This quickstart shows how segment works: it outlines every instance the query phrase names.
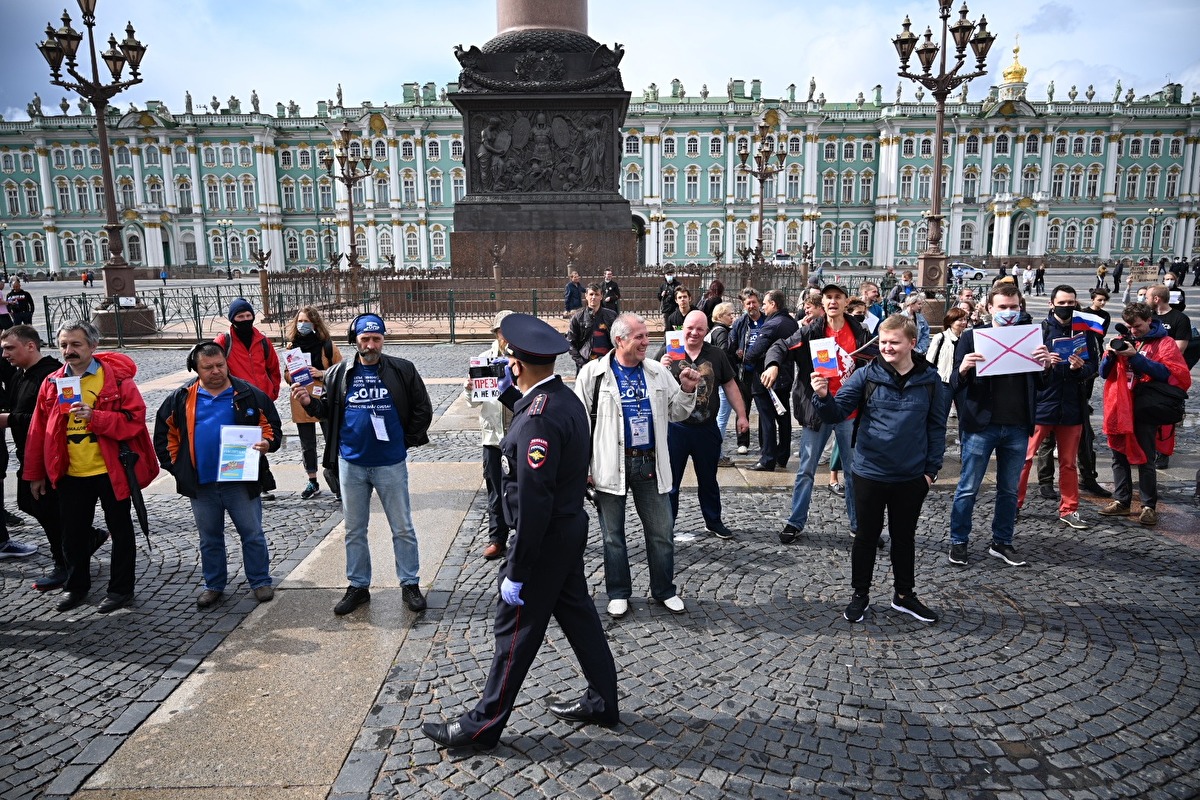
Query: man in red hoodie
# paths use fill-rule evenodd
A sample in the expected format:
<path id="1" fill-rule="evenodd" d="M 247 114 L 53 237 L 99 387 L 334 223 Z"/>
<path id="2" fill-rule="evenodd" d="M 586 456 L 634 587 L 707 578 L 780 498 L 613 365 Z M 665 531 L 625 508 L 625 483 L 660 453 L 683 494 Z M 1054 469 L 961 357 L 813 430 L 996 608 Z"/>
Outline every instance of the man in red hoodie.
<path id="1" fill-rule="evenodd" d="M 229 375 L 250 383 L 265 393 L 272 402 L 278 399 L 281 383 L 281 375 L 278 355 L 267 337 L 254 326 L 255 310 L 247 299 L 240 297 L 231 302 L 227 316 L 231 323 L 230 332 L 218 334 L 213 340 L 224 349 Z M 276 483 L 264 456 L 260 464 L 261 501 L 275 501 L 273 493 Z"/>
<path id="2" fill-rule="evenodd" d="M 147 486 L 160 471 L 146 425 L 145 403 L 134 381 L 136 364 L 124 354 L 96 352 L 101 336 L 93 324 L 84 320 L 63 322 L 56 336 L 65 366 L 49 375 L 39 390 L 28 435 L 23 474 L 35 499 L 45 494 L 48 484 L 59 492 L 63 550 L 69 572 L 56 609 L 65 613 L 83 604 L 89 591 L 95 505 L 99 500 L 113 542 L 107 596 L 98 606 L 98 613 L 108 613 L 124 606 L 133 598 L 136 548 L 131 517 L 131 488 L 118 455 L 124 443 L 138 456 L 134 471 L 140 488 Z"/>

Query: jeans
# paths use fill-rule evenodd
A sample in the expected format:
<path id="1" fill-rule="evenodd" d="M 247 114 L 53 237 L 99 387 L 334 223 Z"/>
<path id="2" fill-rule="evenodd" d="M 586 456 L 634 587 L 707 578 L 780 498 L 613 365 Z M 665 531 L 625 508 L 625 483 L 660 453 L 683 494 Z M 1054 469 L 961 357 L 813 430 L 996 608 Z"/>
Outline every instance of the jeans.
<path id="1" fill-rule="evenodd" d="M 718 387 L 720 400 L 720 405 L 716 419 L 716 423 L 721 443 L 721 450 L 720 455 L 724 455 L 724 449 L 723 445 L 729 419 L 732 414 L 733 410 L 732 406 L 729 401 L 724 387 Z"/>
<path id="2" fill-rule="evenodd" d="M 62 476 L 57 487 L 60 505 L 63 551 L 69 566 L 69 576 L 64 587 L 65 591 L 87 593 L 91 586 L 90 563 L 95 546 L 93 526 L 97 501 L 100 503 L 111 538 L 110 577 L 107 590 L 109 594 L 120 595 L 132 594 L 134 590 L 136 558 L 135 534 L 131 516 L 131 499 L 116 500 L 109 475 L 102 474 L 88 477 Z"/>
<path id="3" fill-rule="evenodd" d="M 792 437 L 790 408 L 790 392 L 786 389 L 775 391 L 784 408 L 783 414 L 777 414 L 775 407 L 767 392 L 772 391 L 765 389 L 753 395 L 754 402 L 758 411 L 759 423 L 759 434 L 761 449 L 759 463 L 785 467 L 791 455 L 791 441 Z"/>
<path id="4" fill-rule="evenodd" d="M 1157 489 L 1157 473 L 1154 465 L 1155 457 L 1155 445 L 1158 427 L 1150 424 L 1140 424 L 1135 421 L 1134 428 L 1134 435 L 1147 460 L 1144 464 L 1137 465 L 1138 475 L 1138 486 L 1143 507 L 1156 508 L 1158 496 Z M 1112 468 L 1114 479 L 1113 499 L 1129 506 L 1133 500 L 1132 466 L 1123 452 L 1112 449 Z"/>
<path id="5" fill-rule="evenodd" d="M 641 520 L 645 536 L 651 595 L 655 600 L 663 601 L 678 594 L 673 579 L 673 529 L 671 509 L 667 493 L 659 494 L 654 455 L 652 451 L 648 455 L 626 456 L 626 495 L 617 495 L 597 490 L 596 503 L 604 544 L 606 590 L 610 599 L 629 599 L 633 592 L 625 536 L 625 513 L 627 496 L 632 495 L 637 513 Z"/>
<path id="6" fill-rule="evenodd" d="M 891 543 L 891 560 L 895 593 L 908 596 L 914 588 L 915 554 L 915 532 L 921 509 L 930 487 L 924 474 L 916 479 L 887 483 L 856 476 L 856 502 L 860 525 L 852 549 L 852 587 L 858 592 L 867 592 L 871 584 L 876 558 L 877 544 L 882 531 L 886 509 Z"/>
<path id="7" fill-rule="evenodd" d="M 992 538 L 995 543 L 1011 545 L 1013 540 L 1017 508 L 1017 489 L 1029 441 L 1025 426 L 990 425 L 980 432 L 962 431 L 961 453 L 962 469 L 953 502 L 950 524 L 951 545 L 968 543 L 972 525 L 972 516 L 978 492 L 994 450 L 997 462 L 997 493 L 992 526 Z"/>
<path id="8" fill-rule="evenodd" d="M 419 551 L 416 533 L 412 520 L 408 483 L 407 463 L 403 461 L 393 465 L 377 467 L 363 467 L 339 457 L 338 461 L 346 531 L 346 573 L 350 585 L 359 588 L 368 588 L 371 582 L 371 563 L 368 539 L 368 526 L 372 488 L 378 494 L 391 529 L 393 548 L 397 575 L 401 585 L 415 585 L 419 583 Z"/>
<path id="9" fill-rule="evenodd" d="M 700 425 L 670 423 L 668 429 L 668 445 L 672 474 L 672 488 L 669 495 L 673 523 L 677 517 L 679 489 L 688 458 L 691 457 L 698 484 L 697 492 L 704 523 L 721 523 L 721 503 L 720 490 L 717 480 L 717 463 L 720 456 L 721 440 L 714 420 Z"/>
<path id="10" fill-rule="evenodd" d="M 246 578 L 252 590 L 271 585 L 270 560 L 266 539 L 262 526 L 262 506 L 259 496 L 251 497 L 246 484 L 214 482 L 198 485 L 196 497 L 191 499 L 191 507 L 199 533 L 199 543 L 205 589 L 221 592 L 225 590 L 228 578 L 224 530 L 226 511 L 241 541 L 242 559 Z"/>
<path id="11" fill-rule="evenodd" d="M 807 523 L 817 468 L 823 451 L 831 435 L 836 437 L 844 467 L 845 501 L 851 530 L 858 530 L 858 524 L 853 475 L 853 452 L 851 441 L 855 420 L 847 419 L 835 425 L 824 423 L 817 431 L 805 426 L 801 437 L 799 462 L 794 484 L 790 514 L 787 524 L 803 532 Z"/>
<path id="12" fill-rule="evenodd" d="M 1039 452 L 1043 441 L 1052 436 L 1056 440 L 1059 453 L 1060 485 L 1060 495 L 1059 516 L 1064 516 L 1078 510 L 1079 494 L 1079 473 L 1077 463 L 1077 457 L 1083 425 L 1035 425 L 1034 436 L 1030 439 L 1023 468 L 1020 476 L 1017 501 L 1019 509 L 1023 506 L 1029 479 L 1035 457 Z"/>
<path id="13" fill-rule="evenodd" d="M 488 498 L 488 516 L 489 542 L 506 547 L 510 530 L 504 516 L 501 492 L 501 449 L 497 446 L 484 445 L 482 449 L 482 457 L 483 471 Z"/>

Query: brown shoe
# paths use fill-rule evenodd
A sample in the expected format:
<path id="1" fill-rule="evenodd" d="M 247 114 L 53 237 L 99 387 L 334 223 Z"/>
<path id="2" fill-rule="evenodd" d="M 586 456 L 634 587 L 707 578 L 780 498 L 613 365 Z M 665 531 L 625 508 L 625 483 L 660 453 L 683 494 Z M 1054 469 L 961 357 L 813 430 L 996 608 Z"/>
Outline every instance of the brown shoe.
<path id="1" fill-rule="evenodd" d="M 485 560 L 494 560 L 503 556 L 506 551 L 506 547 L 500 543 L 490 542 L 482 553 Z"/>
<path id="2" fill-rule="evenodd" d="M 223 597 L 223 593 L 214 590 L 206 589 L 199 596 L 196 604 L 199 609 L 207 609 L 219 603 Z"/>
<path id="3" fill-rule="evenodd" d="M 1131 510 L 1129 506 L 1119 501 L 1114 500 L 1103 508 L 1099 510 L 1099 514 L 1105 516 L 1126 516 L 1130 514 Z"/>
<path id="4" fill-rule="evenodd" d="M 272 585 L 266 585 L 254 589 L 253 594 L 257 601 L 261 603 L 273 600 L 275 593 L 274 589 Z"/>
<path id="5" fill-rule="evenodd" d="M 1155 508 L 1143 507 L 1139 515 L 1138 520 L 1139 523 L 1145 526 L 1154 526 L 1157 522 L 1157 516 Z"/>

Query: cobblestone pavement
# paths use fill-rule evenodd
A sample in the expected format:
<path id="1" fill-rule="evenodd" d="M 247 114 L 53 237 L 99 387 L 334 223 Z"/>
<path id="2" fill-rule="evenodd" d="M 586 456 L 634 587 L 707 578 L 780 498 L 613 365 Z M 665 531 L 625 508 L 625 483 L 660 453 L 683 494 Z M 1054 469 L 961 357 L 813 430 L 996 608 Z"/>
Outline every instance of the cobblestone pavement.
<path id="1" fill-rule="evenodd" d="M 637 598 L 630 616 L 616 622 L 603 614 L 603 568 L 594 519 L 586 569 L 619 667 L 623 725 L 615 730 L 576 727 L 556 720 L 544 707 L 550 699 L 576 697 L 585 686 L 561 632 L 553 625 L 503 738 L 493 752 L 441 751 L 419 733 L 421 719 L 458 715 L 478 698 L 492 654 L 491 626 L 496 568 L 476 556 L 485 537 L 478 499 L 434 585 L 435 607 L 417 624 L 334 788 L 333 797 L 948 797 L 1185 797 L 1200 792 L 1200 657 L 1196 643 L 1200 572 L 1196 553 L 1128 522 L 1077 533 L 1056 524 L 1053 505 L 1036 499 L 1020 525 L 1017 542 L 1031 565 L 1013 569 L 986 555 L 986 536 L 975 536 L 969 568 L 948 565 L 944 525 L 952 492 L 943 487 L 927 502 L 918 541 L 918 592 L 943 618 L 929 627 L 890 609 L 888 558 L 880 554 L 872 609 L 863 625 L 850 625 L 840 616 L 848 597 L 850 537 L 837 499 L 818 492 L 809 534 L 793 547 L 777 544 L 771 510 L 786 500 L 782 492 L 746 491 L 726 496 L 726 522 L 742 533 L 732 544 L 688 529 L 700 519 L 694 497 L 683 500 L 678 534 L 697 536 L 676 546 L 677 581 L 690 609 L 679 617 Z M 636 523 L 629 528 L 636 597 L 647 594 L 645 557 Z"/>
<path id="2" fill-rule="evenodd" d="M 986 556 L 987 491 L 980 498 L 970 568 L 952 568 L 944 560 L 950 486 L 940 486 L 928 501 L 918 540 L 918 592 L 944 619 L 928 627 L 890 610 L 886 554 L 877 564 L 874 606 L 864 625 L 851 626 L 840 617 L 848 597 L 849 543 L 841 502 L 822 490 L 815 494 L 810 535 L 788 548 L 775 540 L 785 490 L 725 491 L 726 522 L 742 533 L 737 543 L 720 542 L 688 527 L 700 519 L 694 496 L 682 500 L 676 573 L 690 612 L 680 618 L 638 599 L 630 616 L 618 622 L 603 617 L 620 670 L 623 726 L 614 730 L 569 727 L 544 711 L 546 699 L 575 696 L 583 685 L 570 650 L 554 625 L 499 748 L 487 754 L 442 753 L 418 733 L 423 716 L 459 713 L 478 696 L 490 658 L 495 566 L 476 557 L 483 540 L 483 497 L 477 497 L 430 593 L 431 609 L 413 628 L 333 789 L 334 797 L 629 796 L 1182 797 L 1200 794 L 1200 660 L 1197 648 L 1198 552 L 1127 521 L 1108 520 L 1086 532 L 1070 532 L 1053 521 L 1054 507 L 1033 495 L 1016 539 L 1031 566 L 1011 569 Z M 148 496 L 155 549 L 139 544 L 138 596 L 133 607 L 104 618 L 90 604 L 67 616 L 53 612 L 53 598 L 31 591 L 29 582 L 50 568 L 45 552 L 25 561 L 0 561 L 0 797 L 11 800 L 69 793 L 253 610 L 235 548 L 230 548 L 231 599 L 214 611 L 198 613 L 193 605 L 200 578 L 191 511 L 173 495 Z M 333 503 L 315 502 L 309 532 L 266 514 L 274 576 L 286 576 L 341 518 Z M 483 345 L 392 347 L 418 364 L 439 414 L 455 400 L 466 359 Z M 417 461 L 476 461 L 479 441 L 475 432 L 446 431 L 412 454 Z M 184 350 L 130 350 L 145 382 L 180 371 Z M 638 595 L 646 591 L 645 556 L 636 519 L 630 519 L 630 553 Z M 593 594 L 604 608 L 602 565 L 594 518 L 587 568 Z M 1193 485 L 1178 474 L 1163 486 L 1164 502 L 1182 507 Z M 1181 435 L 1181 453 L 1200 451 L 1200 431 L 1190 418 Z M 301 456 L 293 439 L 272 461 L 297 464 Z M 99 563 L 92 582 L 98 591 L 107 579 L 107 564 Z M 152 414 L 168 389 L 145 392 Z M 284 396 L 277 405 L 286 424 L 290 417 Z M 13 534 L 36 541 L 31 525 Z"/>

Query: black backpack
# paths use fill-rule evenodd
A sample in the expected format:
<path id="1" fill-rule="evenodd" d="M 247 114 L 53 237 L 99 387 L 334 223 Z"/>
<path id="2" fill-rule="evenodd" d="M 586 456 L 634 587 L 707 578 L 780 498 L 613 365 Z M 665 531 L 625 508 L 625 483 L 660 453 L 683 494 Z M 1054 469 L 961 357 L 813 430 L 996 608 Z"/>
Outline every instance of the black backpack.
<path id="1" fill-rule="evenodd" d="M 1134 420 L 1140 423 L 1148 423 L 1158 426 L 1179 424 L 1184 418 L 1187 392 L 1180 388 L 1161 381 L 1149 381 L 1136 383 L 1133 390 Z"/>

